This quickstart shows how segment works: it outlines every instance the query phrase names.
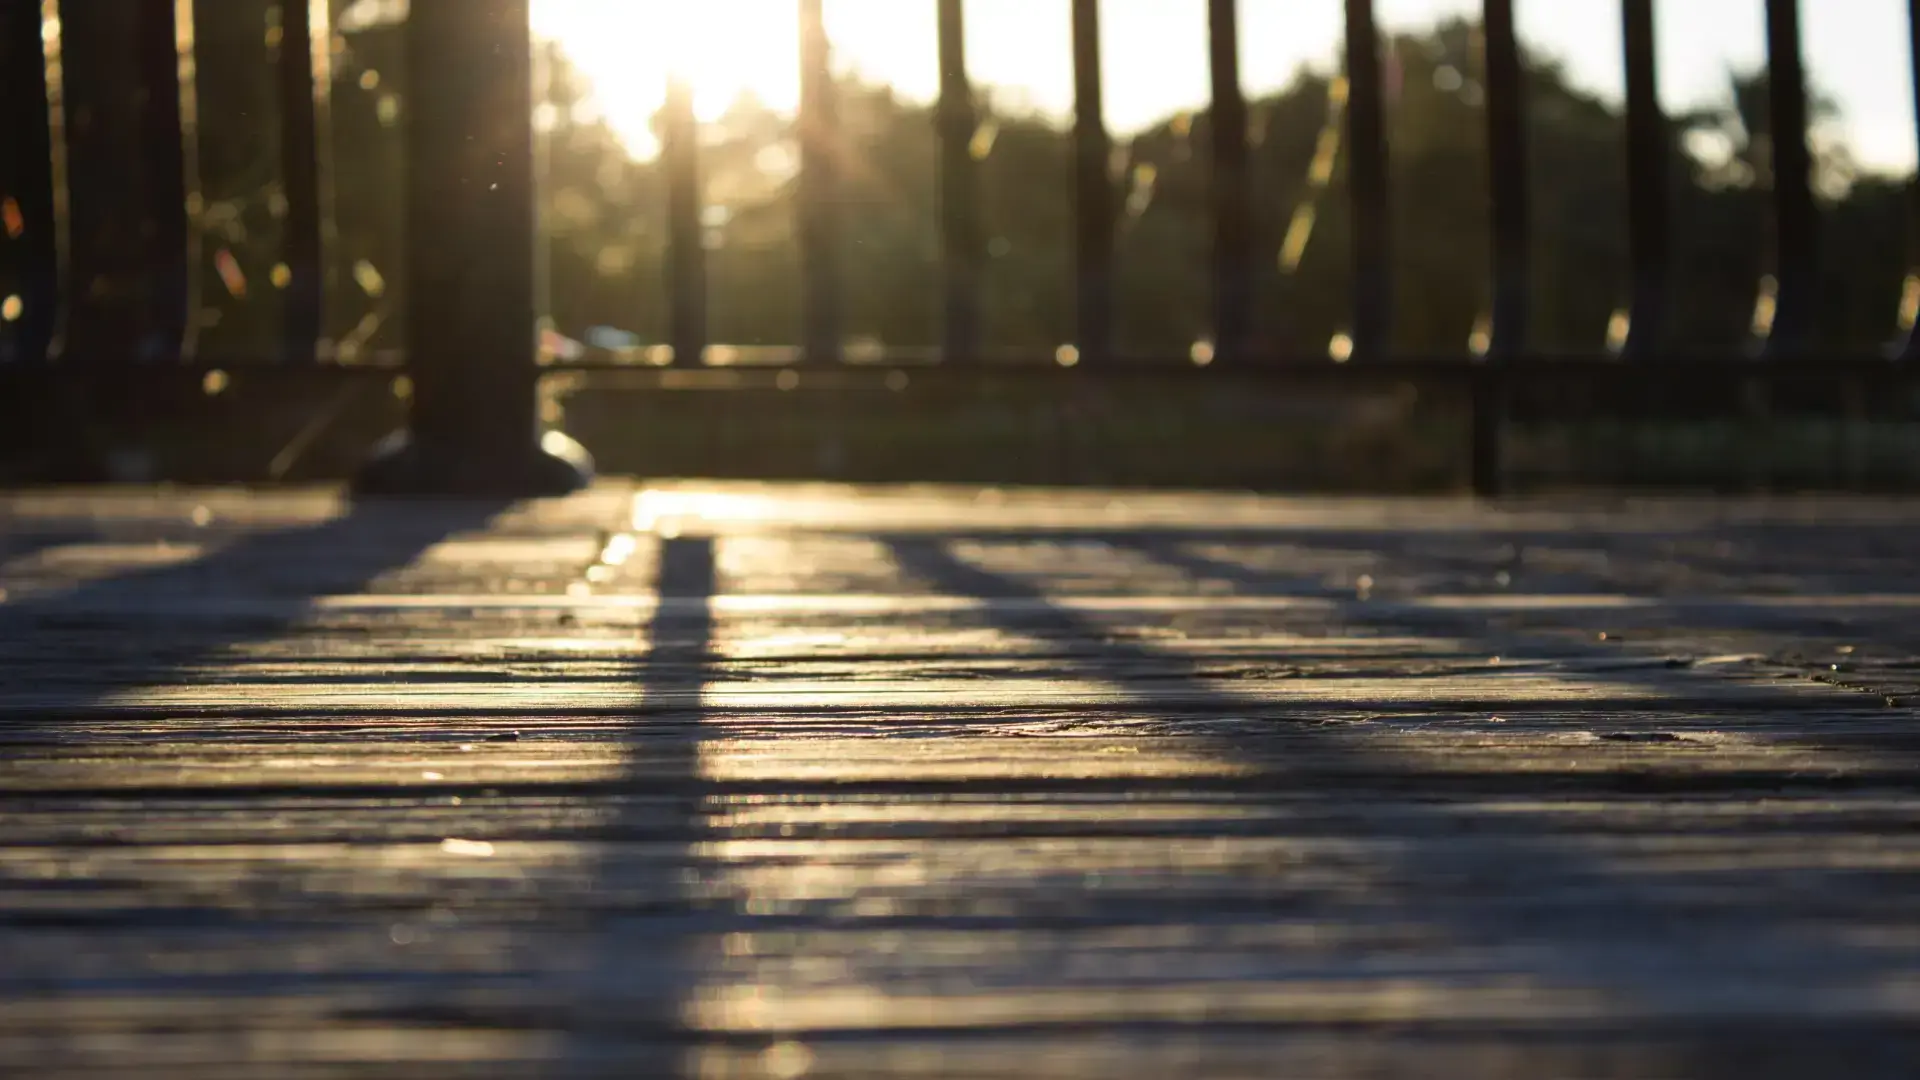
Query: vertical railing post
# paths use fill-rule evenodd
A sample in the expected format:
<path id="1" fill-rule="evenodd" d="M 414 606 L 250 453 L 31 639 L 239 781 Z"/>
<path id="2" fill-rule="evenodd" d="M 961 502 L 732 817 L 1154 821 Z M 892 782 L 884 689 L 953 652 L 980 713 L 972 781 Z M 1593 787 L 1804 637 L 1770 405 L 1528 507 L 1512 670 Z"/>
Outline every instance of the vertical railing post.
<path id="1" fill-rule="evenodd" d="M 1766 0 L 1766 21 L 1769 58 L 1769 115 L 1776 258 L 1774 315 L 1765 350 L 1769 356 L 1799 353 L 1811 345 L 1814 336 L 1817 277 L 1817 211 L 1811 187 L 1813 164 L 1808 138 L 1808 101 L 1798 0 Z"/>
<path id="2" fill-rule="evenodd" d="M 48 81 L 47 49 L 59 43 L 43 41 L 44 0 L 0 0 L 0 245 L 18 252 L 19 274 L 11 281 L 0 281 L 0 363 L 33 363 L 48 357 L 59 325 L 59 245 L 56 233 L 54 147 L 51 119 L 54 87 Z"/>
<path id="3" fill-rule="evenodd" d="M 1526 150 L 1523 74 L 1512 0 L 1484 0 L 1483 30 L 1491 208 L 1493 296 L 1491 338 L 1484 364 L 1477 373 L 1473 398 L 1472 483 L 1477 495 L 1499 494 L 1504 472 L 1503 436 L 1509 393 L 1506 367 L 1524 350 L 1529 336 L 1531 256 L 1530 216 Z"/>
<path id="4" fill-rule="evenodd" d="M 155 1 L 145 6 L 138 24 L 142 44 L 136 56 L 142 85 L 167 98 L 164 103 L 140 103 L 145 114 L 139 127 L 139 154 L 167 166 L 157 177 L 146 227 L 153 240 L 154 331 L 148 341 L 151 355 L 167 359 L 170 352 L 189 359 L 196 353 L 200 322 L 200 199 L 197 94 L 197 61 L 193 30 L 193 0 Z"/>
<path id="5" fill-rule="evenodd" d="M 1393 319 L 1391 232 L 1385 110 L 1380 41 L 1372 0 L 1346 0 L 1345 64 L 1348 83 L 1348 180 L 1353 219 L 1354 308 L 1351 338 L 1355 358 L 1377 357 L 1390 351 Z"/>
<path id="6" fill-rule="evenodd" d="M 1248 167 L 1247 104 L 1241 84 L 1239 59 L 1238 0 L 1209 0 L 1211 88 L 1212 188 L 1214 223 L 1214 333 L 1216 354 L 1231 359 L 1242 358 L 1250 345 L 1254 245 Z"/>
<path id="7" fill-rule="evenodd" d="M 841 357 L 839 278 L 839 159 L 841 151 L 829 44 L 820 0 L 799 0 L 800 74 L 801 86 L 799 119 L 801 166 L 798 189 L 803 309 L 803 360 L 810 363 L 836 363 Z"/>
<path id="8" fill-rule="evenodd" d="M 944 270 L 944 357 L 950 361 L 970 361 L 978 358 L 979 300 L 983 272 L 979 196 L 976 164 L 972 156 L 972 142 L 978 127 L 978 116 L 966 61 L 963 0 L 938 0 L 940 87 L 938 117 L 941 157 L 939 193 L 942 223 Z"/>
<path id="9" fill-rule="evenodd" d="M 1097 363 L 1109 356 L 1111 345 L 1114 224 L 1110 139 L 1104 121 L 1099 12 L 1099 0 L 1071 0 L 1075 98 L 1075 166 L 1074 177 L 1076 236 L 1076 344 L 1081 361 Z"/>
<path id="10" fill-rule="evenodd" d="M 281 0 L 278 63 L 282 116 L 282 161 L 287 210 L 284 225 L 283 260 L 290 273 L 283 297 L 282 356 L 289 361 L 307 361 L 320 357 L 324 325 L 326 234 L 331 222 L 327 153 L 331 80 L 330 16 L 328 0 Z"/>
<path id="11" fill-rule="evenodd" d="M 193 351 L 197 236 L 189 221 L 187 205 L 197 153 L 191 88 L 192 42 L 188 0 L 126 0 L 112 7 L 113 17 L 63 18 L 62 27 L 68 192 L 71 223 L 66 353 L 100 364 L 177 360 Z"/>
<path id="12" fill-rule="evenodd" d="M 410 84 L 405 119 L 410 157 L 404 194 L 408 257 L 408 362 L 413 387 L 409 438 L 372 463 L 360 476 L 361 493 L 529 496 L 573 491 L 585 481 L 584 455 L 565 439 L 536 437 L 537 360 L 532 53 L 528 0 L 412 0 L 404 37 Z"/>
<path id="13" fill-rule="evenodd" d="M 1907 255 L 1909 262 L 1909 289 L 1920 283 L 1920 175 L 1916 175 L 1909 186 L 1909 233 Z M 1920 121 L 1920 0 L 1909 0 L 1909 59 L 1916 121 Z M 1920 320 L 1908 329 L 1908 336 L 1899 357 L 1909 363 L 1920 361 Z"/>
<path id="14" fill-rule="evenodd" d="M 1669 300 L 1671 245 L 1671 155 L 1667 117 L 1660 101 L 1654 0 L 1622 0 L 1629 193 L 1629 230 L 1632 281 L 1628 336 L 1621 350 L 1624 356 L 1642 361 L 1653 357 L 1663 339 Z"/>
<path id="15" fill-rule="evenodd" d="M 707 342 L 707 287 L 705 239 L 701 216 L 698 127 L 691 84 L 678 73 L 670 79 L 662 115 L 662 153 L 667 185 L 668 245 L 668 291 L 671 307 L 669 333 L 675 367 L 700 367 Z"/>
<path id="16" fill-rule="evenodd" d="M 1484 0 L 1485 75 L 1492 230 L 1492 323 L 1489 359 L 1503 362 L 1525 349 L 1530 334 L 1531 286 L 1530 192 L 1525 131 L 1525 100 L 1522 65 L 1514 16 L 1514 0 Z"/>

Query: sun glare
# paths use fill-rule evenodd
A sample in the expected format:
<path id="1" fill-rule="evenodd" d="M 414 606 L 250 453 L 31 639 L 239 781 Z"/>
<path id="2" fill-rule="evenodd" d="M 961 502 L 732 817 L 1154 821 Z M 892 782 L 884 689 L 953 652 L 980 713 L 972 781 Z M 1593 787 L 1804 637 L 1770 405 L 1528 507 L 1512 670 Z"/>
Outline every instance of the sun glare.
<path id="1" fill-rule="evenodd" d="M 652 121 L 664 102 L 669 78 L 684 78 L 693 89 L 695 113 L 702 122 L 718 121 L 741 97 L 750 97 L 777 112 L 791 115 L 799 98 L 798 4 L 755 0 L 533 0 L 533 22 L 537 36 L 554 43 L 590 83 L 595 93 L 591 105 L 639 159 L 651 158 L 659 149 Z M 904 96 L 928 101 L 938 91 L 934 6 L 887 0 L 834 0 L 824 6 L 836 70 L 892 85 Z"/>
<path id="2" fill-rule="evenodd" d="M 637 158 L 651 158 L 659 149 L 652 127 L 672 71 L 691 82 L 698 117 L 712 123 L 744 94 L 785 115 L 797 107 L 799 77 L 796 0 L 532 0 L 535 30 L 557 45 L 595 88 L 594 106 Z M 1117 136 L 1144 128 L 1182 109 L 1203 108 L 1208 94 L 1205 0 L 1117 0 L 1102 5 L 1106 119 Z M 1816 79 L 1836 87 L 1863 160 L 1875 165 L 1911 169 L 1914 150 L 1910 93 L 1872 73 L 1905 72 L 1900 56 L 1883 63 L 1848 63 L 1845 59 L 1898 45 L 1883 29 L 1906 20 L 1898 0 L 1857 0 L 1808 19 L 1809 57 Z M 999 106 L 1033 110 L 1060 123 L 1072 112 L 1071 42 L 1067 0 L 966 0 L 967 50 L 971 77 Z M 938 93 L 936 6 L 931 0 L 822 0 L 836 70 L 889 86 L 909 101 L 930 102 Z M 1754 0 L 1693 0 L 1661 6 L 1665 91 L 1678 109 L 1721 93 L 1728 66 L 1756 60 L 1763 43 Z M 1241 4 L 1242 76 L 1249 94 L 1286 86 L 1301 63 L 1331 69 L 1339 47 L 1339 0 L 1250 0 Z M 1558 0 L 1522 6 L 1528 41 L 1565 60 L 1578 81 L 1613 97 L 1621 92 L 1612 0 Z M 1380 0 L 1382 24 L 1408 30 L 1446 15 L 1477 12 L 1479 0 Z"/>
<path id="3" fill-rule="evenodd" d="M 534 30 L 544 40 L 554 42 L 594 88 L 592 108 L 641 160 L 659 152 L 652 121 L 664 102 L 668 79 L 675 75 L 691 84 L 698 119 L 713 123 L 744 95 L 782 114 L 792 115 L 799 98 L 798 7 L 796 0 L 533 0 Z M 1204 0 L 1158 0 L 1154 3 L 1107 5 L 1101 34 L 1113 66 L 1105 87 L 1107 122 L 1121 135 L 1150 125 L 1183 108 L 1200 107 L 1208 95 Z M 1069 6 L 1065 0 L 968 0 L 966 30 L 970 75 L 998 106 L 1067 122 L 1073 107 Z M 932 0 L 823 0 L 823 16 L 835 73 L 889 86 L 903 100 L 931 102 L 939 91 L 937 9 Z M 1296 62 L 1332 49 L 1330 39 L 1307 44 L 1253 81 L 1262 86 L 1290 79 Z M 1158 71 L 1152 80 L 1114 76 L 1144 63 Z"/>
<path id="4" fill-rule="evenodd" d="M 704 123 L 718 120 L 744 95 L 779 113 L 792 115 L 799 98 L 798 5 L 794 0 L 532 0 L 534 29 L 543 40 L 553 42 L 594 88 L 590 108 L 618 134 L 636 157 L 647 160 L 659 152 L 653 124 L 673 74 L 693 87 L 695 112 Z M 1105 87 L 1107 122 L 1122 137 L 1204 103 L 1208 94 L 1205 0 L 1158 0 L 1105 5 L 1101 38 L 1110 58 Z M 1068 0 L 966 0 L 966 43 L 970 77 L 998 108 L 1030 112 L 1064 125 L 1073 112 L 1072 46 Z M 930 0 L 822 0 L 834 72 L 889 86 L 904 101 L 930 103 L 939 92 L 937 6 Z M 1329 60 L 1336 40 L 1331 22 L 1304 22 L 1290 3 L 1250 5 L 1246 39 L 1262 42 L 1246 72 L 1250 90 L 1284 86 L 1301 62 Z M 1140 79 L 1126 72 L 1150 66 L 1156 77 Z"/>
<path id="5" fill-rule="evenodd" d="M 693 86 L 696 114 L 704 121 L 716 120 L 738 98 L 747 93 L 774 107 L 790 110 L 797 98 L 796 5 L 737 0 L 704 0 L 698 3 L 675 3 L 658 0 L 535 0 L 533 24 L 539 37 L 557 43 L 569 62 L 592 84 L 592 105 L 637 157 L 650 158 L 659 150 L 652 123 L 665 98 L 668 79 L 678 75 Z"/>
<path id="6" fill-rule="evenodd" d="M 659 151 L 653 125 L 672 73 L 692 84 L 696 114 L 706 123 L 720 119 L 743 95 L 790 116 L 799 98 L 796 0 L 531 0 L 534 26 L 541 39 L 555 43 L 594 88 L 592 106 L 638 158 L 647 159 Z M 1107 56 L 1105 112 L 1109 126 L 1120 137 L 1206 103 L 1208 92 L 1205 0 L 1122 0 L 1102 5 L 1102 44 Z M 971 77 L 998 106 L 1033 111 L 1062 123 L 1072 110 L 1071 39 L 1067 0 L 966 0 L 967 50 Z M 1817 77 L 1847 90 L 1841 97 L 1862 156 L 1870 163 L 1912 167 L 1912 100 L 1898 86 L 1859 83 L 1849 72 L 1902 71 L 1902 63 L 1848 64 L 1839 59 L 1874 48 L 1886 26 L 1905 21 L 1896 0 L 1859 0 L 1809 22 L 1810 60 Z M 938 93 L 936 6 L 931 0 L 822 0 L 836 72 L 888 85 L 909 101 L 930 102 Z M 1676 108 L 1724 90 L 1727 65 L 1760 49 L 1754 0 L 1694 0 L 1662 7 L 1663 67 Z M 1249 94 L 1286 86 L 1302 63 L 1330 69 L 1337 60 L 1339 0 L 1242 2 L 1242 76 Z M 1566 59 L 1580 82 L 1618 95 L 1618 42 L 1607 43 L 1615 5 L 1606 0 L 1524 5 L 1529 40 Z M 1395 28 L 1413 28 L 1445 15 L 1477 10 L 1478 0 L 1381 0 L 1382 23 Z M 1738 43 L 1713 28 L 1737 11 Z"/>

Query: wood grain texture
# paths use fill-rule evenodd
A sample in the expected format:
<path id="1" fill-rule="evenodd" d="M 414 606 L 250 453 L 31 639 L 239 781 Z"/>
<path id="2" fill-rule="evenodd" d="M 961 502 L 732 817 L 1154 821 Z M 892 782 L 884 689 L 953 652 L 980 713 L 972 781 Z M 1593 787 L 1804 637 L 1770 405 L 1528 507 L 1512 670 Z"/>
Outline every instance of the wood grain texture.
<path id="1" fill-rule="evenodd" d="M 612 485 L 549 503 L 347 505 L 329 492 L 95 490 L 0 497 L 0 1075 L 424 1077 L 1909 1076 L 1920 1049 L 1920 503 L 1845 500 L 1473 503 L 796 485 Z"/>

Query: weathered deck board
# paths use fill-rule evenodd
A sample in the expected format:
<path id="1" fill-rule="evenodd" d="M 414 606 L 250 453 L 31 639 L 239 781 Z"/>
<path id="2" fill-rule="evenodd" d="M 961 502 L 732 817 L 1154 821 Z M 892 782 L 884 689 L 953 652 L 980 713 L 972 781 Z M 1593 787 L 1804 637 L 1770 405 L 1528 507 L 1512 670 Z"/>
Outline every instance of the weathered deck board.
<path id="1" fill-rule="evenodd" d="M 10 495 L 0 509 L 0 1074 L 263 1076 L 1625 1076 L 1912 1075 L 1920 1036 L 1920 504 L 1872 501 L 1467 503 L 808 486 L 606 486 L 574 499 L 509 507 L 430 503 L 349 508 L 327 493 L 107 491 Z"/>

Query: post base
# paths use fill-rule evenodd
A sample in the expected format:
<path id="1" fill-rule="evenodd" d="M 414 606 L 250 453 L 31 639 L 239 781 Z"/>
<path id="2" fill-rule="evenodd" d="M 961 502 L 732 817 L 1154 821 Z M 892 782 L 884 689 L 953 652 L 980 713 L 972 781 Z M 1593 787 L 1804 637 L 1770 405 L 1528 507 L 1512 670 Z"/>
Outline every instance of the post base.
<path id="1" fill-rule="evenodd" d="M 586 488 L 595 475 L 592 457 L 580 443 L 559 431 L 548 431 L 522 453 L 503 463 L 497 455 L 474 455 L 414 440 L 409 432 L 400 431 L 382 441 L 351 484 L 355 497 L 422 496 L 530 498 L 565 495 Z"/>

